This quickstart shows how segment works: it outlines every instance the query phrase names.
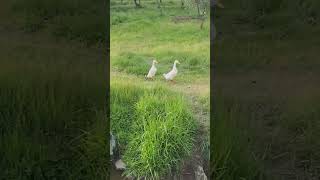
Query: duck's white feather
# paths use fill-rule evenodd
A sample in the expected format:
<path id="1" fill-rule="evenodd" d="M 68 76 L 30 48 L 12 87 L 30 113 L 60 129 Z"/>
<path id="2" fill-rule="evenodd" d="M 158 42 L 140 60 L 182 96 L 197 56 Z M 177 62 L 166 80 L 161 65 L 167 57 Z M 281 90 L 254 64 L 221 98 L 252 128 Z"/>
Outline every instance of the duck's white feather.
<path id="1" fill-rule="evenodd" d="M 176 63 L 174 63 L 172 70 L 166 74 L 163 74 L 164 78 L 167 80 L 173 80 L 176 76 L 178 72 L 177 68 L 176 67 Z"/>
<path id="2" fill-rule="evenodd" d="M 153 64 L 148 73 L 147 77 L 150 78 L 154 77 L 157 71 L 157 69 L 154 64 Z"/>
<path id="3" fill-rule="evenodd" d="M 157 62 L 156 60 L 153 60 L 152 65 L 146 77 L 149 78 L 153 78 L 155 75 L 157 71 L 157 69 L 155 65 Z"/>

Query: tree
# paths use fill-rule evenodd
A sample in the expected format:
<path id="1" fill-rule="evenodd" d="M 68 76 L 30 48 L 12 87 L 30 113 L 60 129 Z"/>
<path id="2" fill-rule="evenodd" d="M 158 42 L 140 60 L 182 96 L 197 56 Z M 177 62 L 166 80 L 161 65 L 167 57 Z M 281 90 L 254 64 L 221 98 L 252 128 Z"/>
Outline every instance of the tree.
<path id="1" fill-rule="evenodd" d="M 197 6 L 198 14 L 199 16 L 200 14 L 200 0 L 195 0 L 196 6 Z"/>

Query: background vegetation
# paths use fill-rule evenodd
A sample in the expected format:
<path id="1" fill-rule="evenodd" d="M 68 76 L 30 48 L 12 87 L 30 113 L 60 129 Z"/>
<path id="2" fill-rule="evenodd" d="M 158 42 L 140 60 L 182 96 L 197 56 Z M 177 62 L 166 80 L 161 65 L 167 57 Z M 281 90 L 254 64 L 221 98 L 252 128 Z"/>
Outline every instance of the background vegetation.
<path id="1" fill-rule="evenodd" d="M 319 78 L 319 63 L 316 59 L 319 55 L 317 48 L 320 41 L 317 35 L 320 31 L 318 10 L 319 6 L 318 1 L 307 0 L 301 1 L 283 1 L 264 0 L 252 1 L 248 0 L 236 1 L 223 1 L 226 9 L 215 9 L 215 20 L 217 31 L 217 37 L 214 43 L 215 73 L 214 108 L 215 116 L 212 123 L 212 159 L 211 163 L 213 178 L 220 179 L 314 179 L 319 178 L 319 144 L 314 140 L 319 138 L 319 124 L 316 120 L 320 111 L 317 104 L 319 87 L 317 82 Z"/>
<path id="2" fill-rule="evenodd" d="M 209 66 L 210 62 L 209 19 L 204 13 L 199 15 L 196 4 L 187 5 L 187 0 L 182 7 L 180 0 L 173 0 L 153 1 L 141 0 L 140 6 L 136 6 L 133 0 L 123 1 L 111 1 L 111 40 L 110 44 L 111 50 L 111 98 L 112 102 L 111 113 L 111 128 L 119 139 L 121 150 L 121 155 L 128 164 L 128 168 L 124 173 L 128 175 L 155 177 L 159 176 L 168 179 L 167 174 L 182 175 L 181 171 L 194 174 L 193 168 L 199 165 L 203 166 L 208 174 L 209 146 L 209 111 L 210 107 L 209 90 Z M 176 78 L 176 84 L 170 84 L 164 80 L 162 74 L 170 71 L 176 58 L 182 63 L 178 67 L 179 72 Z M 159 62 L 157 74 L 153 81 L 145 81 L 144 77 L 148 72 L 154 57 Z"/>
<path id="3" fill-rule="evenodd" d="M 38 0 L 15 0 L 10 2 L 3 2 L 3 10 L 4 12 L 3 21 L 12 26 L 15 25 L 18 30 L 29 33 L 33 33 L 46 31 L 47 34 L 53 37 L 80 41 L 87 44 L 105 43 L 107 35 L 106 32 L 109 28 L 109 18 L 106 17 L 107 11 L 107 2 L 95 0 L 94 1 L 76 0 L 44 0 L 46 1 Z"/>
<path id="4" fill-rule="evenodd" d="M 0 179 L 105 179 L 108 174 L 108 126 L 106 115 L 106 52 L 101 43 L 106 41 L 106 5 L 100 1 L 60 1 L 17 0 L 1 2 L 0 11 L 0 57 L 0 148 Z"/>

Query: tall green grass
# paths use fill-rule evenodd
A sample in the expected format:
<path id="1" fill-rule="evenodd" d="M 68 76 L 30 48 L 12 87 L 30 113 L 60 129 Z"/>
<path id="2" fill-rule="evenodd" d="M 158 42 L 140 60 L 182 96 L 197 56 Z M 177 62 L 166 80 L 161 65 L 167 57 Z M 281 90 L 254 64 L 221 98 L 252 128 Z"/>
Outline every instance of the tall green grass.
<path id="1" fill-rule="evenodd" d="M 106 42 L 106 37 L 108 22 L 106 16 L 107 10 L 105 1 L 61 0 L 14 0 L 1 3 L 0 10 L 1 14 L 0 73 L 0 150 L 0 179 L 105 179 L 108 174 L 108 121 L 106 117 L 106 52 L 94 46 L 88 47 L 84 45 Z"/>
<path id="2" fill-rule="evenodd" d="M 319 122 L 317 121 L 319 114 L 319 107 L 316 103 L 319 96 L 314 94 L 302 99 L 298 97 L 288 99 L 284 98 L 280 99 L 270 96 L 265 99 L 254 97 L 250 101 L 248 97 L 243 99 L 234 97 L 232 101 L 228 96 L 216 96 L 214 104 L 214 109 L 215 115 L 211 125 L 212 138 L 211 143 L 212 149 L 211 156 L 212 158 L 211 165 L 213 177 L 217 179 L 236 179 L 240 178 L 249 179 L 277 179 L 293 177 L 311 179 L 318 176 L 319 168 L 319 143 L 315 140 L 319 138 Z M 292 171 L 292 174 L 283 174 L 284 171 Z"/>
<path id="3" fill-rule="evenodd" d="M 105 63 L 92 51 L 87 52 L 84 50 L 80 53 L 66 53 L 73 51 L 68 45 L 61 49 L 59 45 L 50 43 L 49 48 L 46 42 L 39 41 L 40 45 L 35 51 L 33 42 L 27 42 L 28 46 L 20 42 L 11 41 L 1 45 L 2 49 L 0 53 L 3 58 L 0 63 L 1 68 L 0 77 L 0 166 L 1 170 L 0 179 L 104 179 L 108 174 L 108 150 L 107 133 L 108 125 L 105 113 L 106 86 L 105 79 Z M 84 61 L 85 56 L 91 57 L 91 61 Z"/>
<path id="4" fill-rule="evenodd" d="M 150 88 L 129 84 L 125 85 L 122 83 L 115 83 L 111 85 L 111 130 L 115 133 L 119 140 L 124 160 L 127 165 L 127 169 L 124 173 L 130 176 L 158 179 L 167 175 L 175 173 L 179 171 L 183 161 L 192 151 L 194 139 L 195 131 L 197 127 L 190 110 L 183 96 L 177 93 L 171 92 L 165 88 L 160 86 Z"/>
<path id="5" fill-rule="evenodd" d="M 245 179 L 250 180 L 261 179 L 261 159 L 257 159 L 254 155 L 253 147 L 252 143 L 247 140 L 251 139 L 254 135 L 251 129 L 245 125 L 249 121 L 244 118 L 248 118 L 246 112 L 241 108 L 240 104 L 235 103 L 233 100 L 225 98 L 216 94 L 213 103 L 213 111 L 214 113 L 211 125 L 211 153 L 210 157 L 212 158 L 210 162 L 211 176 L 215 179 L 220 180 Z"/>

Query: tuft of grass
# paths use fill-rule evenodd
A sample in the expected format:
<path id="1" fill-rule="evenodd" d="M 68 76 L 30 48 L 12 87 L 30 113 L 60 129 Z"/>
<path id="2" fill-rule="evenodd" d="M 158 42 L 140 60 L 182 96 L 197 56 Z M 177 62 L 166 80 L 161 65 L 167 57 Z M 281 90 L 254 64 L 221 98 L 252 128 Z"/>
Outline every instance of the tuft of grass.
<path id="1" fill-rule="evenodd" d="M 130 84 L 115 84 L 113 81 L 111 85 L 110 106 L 110 111 L 111 109 L 110 116 L 111 119 L 110 124 L 111 130 L 116 136 L 121 149 L 124 149 L 127 145 L 129 141 L 128 137 L 130 136 L 131 132 L 131 126 L 133 122 L 135 117 L 134 108 L 134 103 L 138 101 L 139 97 L 144 93 L 143 89 L 137 86 Z"/>
<path id="2" fill-rule="evenodd" d="M 182 161 L 192 152 L 196 125 L 188 106 L 185 102 L 184 97 L 176 93 L 171 92 L 165 88 L 160 86 L 151 88 L 145 88 L 127 85 L 122 85 L 118 83 L 111 86 L 112 91 L 111 100 L 111 128 L 115 133 L 119 140 L 123 156 L 127 166 L 125 174 L 130 176 L 152 178 L 156 179 L 180 170 Z"/>

